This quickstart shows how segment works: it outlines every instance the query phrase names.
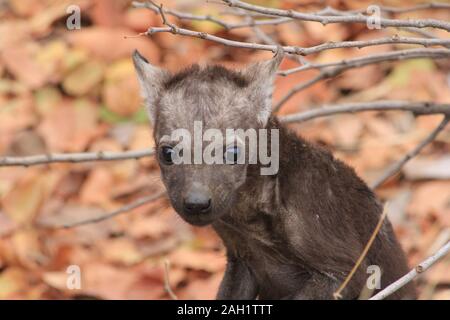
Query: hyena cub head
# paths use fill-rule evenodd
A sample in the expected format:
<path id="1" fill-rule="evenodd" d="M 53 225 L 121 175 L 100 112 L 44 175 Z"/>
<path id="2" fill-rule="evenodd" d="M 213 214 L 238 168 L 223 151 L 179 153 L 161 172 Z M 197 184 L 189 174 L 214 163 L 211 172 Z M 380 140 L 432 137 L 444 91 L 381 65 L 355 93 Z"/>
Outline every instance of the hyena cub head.
<path id="1" fill-rule="evenodd" d="M 272 59 L 254 64 L 239 72 L 216 66 L 201 67 L 195 65 L 176 74 L 172 74 L 151 64 L 136 51 L 133 55 L 134 62 L 148 114 L 153 125 L 157 156 L 163 179 L 173 206 L 183 219 L 194 225 L 206 225 L 227 214 L 247 176 L 247 170 L 255 151 L 250 140 L 266 126 L 271 112 L 271 99 L 275 74 L 284 54 L 280 48 Z"/>

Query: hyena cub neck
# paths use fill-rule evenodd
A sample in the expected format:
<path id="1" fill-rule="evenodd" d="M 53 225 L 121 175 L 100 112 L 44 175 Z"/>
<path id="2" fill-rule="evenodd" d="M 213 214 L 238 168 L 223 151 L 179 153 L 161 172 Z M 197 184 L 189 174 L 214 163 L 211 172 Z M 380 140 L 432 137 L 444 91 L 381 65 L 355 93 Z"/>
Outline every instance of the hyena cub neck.
<path id="1" fill-rule="evenodd" d="M 378 222 L 382 209 L 372 192 L 350 167 L 335 159 L 328 151 L 308 143 L 281 125 L 271 114 L 271 99 L 275 74 L 284 53 L 280 48 L 272 59 L 254 64 L 239 72 L 216 66 L 202 68 L 196 65 L 174 75 L 152 65 L 136 51 L 133 57 L 147 110 L 154 129 L 154 137 L 163 180 L 173 207 L 184 220 L 195 225 L 212 225 L 226 245 L 228 261 L 226 271 L 218 293 L 219 299 L 279 299 L 283 298 L 304 299 L 330 299 L 353 267 Z M 363 262 L 343 292 L 344 299 L 356 299 L 363 290 L 378 291 L 408 272 L 403 253 L 390 224 L 386 221 Z M 410 285 L 397 292 L 392 298 L 414 297 L 414 288 Z M 368 289 L 369 269 L 376 272 Z"/>

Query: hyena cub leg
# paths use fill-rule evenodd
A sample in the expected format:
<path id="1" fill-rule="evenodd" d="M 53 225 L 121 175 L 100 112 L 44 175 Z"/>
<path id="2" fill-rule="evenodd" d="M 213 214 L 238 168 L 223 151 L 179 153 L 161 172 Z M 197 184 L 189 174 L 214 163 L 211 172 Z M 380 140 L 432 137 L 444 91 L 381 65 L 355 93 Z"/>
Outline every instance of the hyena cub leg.
<path id="1" fill-rule="evenodd" d="M 217 295 L 217 299 L 222 300 L 238 300 L 243 299 L 248 300 L 252 300 L 256 298 L 258 292 L 257 283 L 252 272 L 242 260 L 235 258 L 228 258 L 226 270 Z"/>

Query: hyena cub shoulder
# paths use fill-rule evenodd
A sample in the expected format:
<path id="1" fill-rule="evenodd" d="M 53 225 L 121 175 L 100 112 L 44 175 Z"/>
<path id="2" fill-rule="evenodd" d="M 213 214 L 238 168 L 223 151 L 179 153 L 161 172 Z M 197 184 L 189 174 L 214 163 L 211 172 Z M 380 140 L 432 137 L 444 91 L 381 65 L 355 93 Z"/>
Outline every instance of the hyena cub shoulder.
<path id="1" fill-rule="evenodd" d="M 239 72 L 217 66 L 201 67 L 195 65 L 174 75 L 151 64 L 137 52 L 132 55 L 148 113 L 154 128 L 154 137 L 163 180 L 173 207 L 182 218 L 193 225 L 212 225 L 226 246 L 228 263 L 217 297 L 223 299 L 331 299 L 354 265 L 379 220 L 382 208 L 372 192 L 350 167 L 336 159 L 327 151 L 309 143 L 288 130 L 271 115 L 271 99 L 275 74 L 283 56 L 282 49 L 278 51 L 272 59 L 254 64 Z M 355 300 L 366 287 L 368 266 L 376 265 L 381 272 L 380 280 L 372 289 L 376 291 L 383 288 L 400 277 L 408 271 L 403 253 L 389 222 L 385 221 L 367 256 L 343 292 L 343 298 Z M 414 297 L 414 288 L 410 285 L 397 292 L 391 298 Z"/>

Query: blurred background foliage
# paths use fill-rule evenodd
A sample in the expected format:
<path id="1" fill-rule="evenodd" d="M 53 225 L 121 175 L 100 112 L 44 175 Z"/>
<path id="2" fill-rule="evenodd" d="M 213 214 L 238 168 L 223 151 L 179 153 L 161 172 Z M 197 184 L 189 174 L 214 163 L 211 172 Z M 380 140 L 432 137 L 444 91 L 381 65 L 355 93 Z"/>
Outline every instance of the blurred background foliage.
<path id="1" fill-rule="evenodd" d="M 209 228 L 191 228 L 178 218 L 166 199 L 160 199 L 110 220 L 66 230 L 56 226 L 113 211 L 139 197 L 163 190 L 154 158 L 144 158 L 139 160 L 46 165 L 31 167 L 0 167 L 0 299 L 54 299 L 77 298 L 120 299 L 166 299 L 164 261 L 170 261 L 170 285 L 179 298 L 213 298 L 224 270 L 225 258 L 222 244 Z M 202 40 L 162 33 L 149 37 L 124 38 L 146 31 L 149 26 L 162 26 L 161 18 L 148 9 L 132 7 L 128 0 L 0 0 L 0 155 L 21 156 L 56 152 L 119 151 L 152 148 L 151 132 L 141 102 L 130 54 L 136 48 L 153 63 L 175 71 L 194 63 L 218 63 L 235 68 L 270 57 L 269 52 L 232 48 Z M 390 218 L 412 265 L 430 254 L 450 238 L 450 133 L 447 129 L 398 175 L 377 191 L 380 197 L 391 202 Z M 372 181 L 390 164 L 416 145 L 440 122 L 440 115 L 415 118 L 410 114 L 400 112 L 372 113 L 346 114 L 292 126 L 300 134 L 334 151 L 337 156 L 353 166 L 366 181 Z M 346 72 L 331 80 L 321 82 L 300 93 L 286 103 L 280 113 L 285 114 L 305 110 L 314 105 L 342 102 L 393 99 L 425 100 L 446 103 L 450 101 L 450 62 L 418 59 L 369 66 Z M 398 32 L 390 30 L 368 30 L 362 25 L 333 24 L 324 26 L 318 23 L 302 22 L 261 28 L 284 45 L 310 46 L 337 40 L 364 40 Z M 448 258 L 422 276 L 418 283 L 421 298 L 450 299 L 450 262 Z M 365 8 L 373 2 L 364 0 L 317 0 L 303 1 L 281 0 L 251 1 L 266 6 L 307 11 L 319 10 L 327 5 L 344 10 Z M 250 28 L 227 31 L 216 24 L 199 21 L 179 21 L 171 17 L 178 25 L 236 40 L 259 42 Z M 219 15 L 227 8 L 213 2 L 164 0 L 164 7 L 197 14 Z M 341 49 L 326 51 L 312 56 L 315 62 L 326 62 L 391 50 L 395 47 L 388 45 L 360 49 Z M 274 100 L 279 99 L 295 84 L 313 76 L 317 71 L 311 70 L 277 79 Z M 80 5 L 82 21 L 81 30 L 66 30 L 67 6 Z M 82 272 L 82 289 L 68 290 L 66 268 L 70 265 L 80 265 Z M 450 21 L 450 12 L 443 10 L 426 10 L 397 15 L 402 18 L 413 17 L 433 18 Z M 410 6 L 420 1 L 394 0 L 381 3 L 393 6 Z M 284 59 L 282 70 L 296 66 L 294 62 Z M 226 15 L 227 22 L 239 21 L 238 17 Z M 445 32 L 436 31 L 436 36 L 449 37 Z"/>

